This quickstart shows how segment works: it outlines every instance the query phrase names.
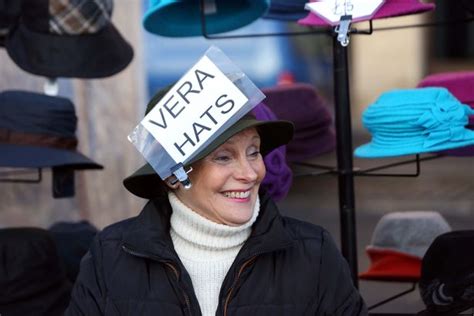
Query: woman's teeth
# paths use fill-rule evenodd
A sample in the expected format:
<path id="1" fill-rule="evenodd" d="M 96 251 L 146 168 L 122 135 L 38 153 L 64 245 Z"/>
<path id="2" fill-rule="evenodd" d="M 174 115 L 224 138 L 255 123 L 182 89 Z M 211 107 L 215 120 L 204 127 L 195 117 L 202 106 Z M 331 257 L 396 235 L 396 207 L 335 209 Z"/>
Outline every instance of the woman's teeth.
<path id="1" fill-rule="evenodd" d="M 250 191 L 246 191 L 244 192 L 238 191 L 240 192 L 225 192 L 224 195 L 229 198 L 236 198 L 243 199 L 249 197 L 250 193 Z"/>

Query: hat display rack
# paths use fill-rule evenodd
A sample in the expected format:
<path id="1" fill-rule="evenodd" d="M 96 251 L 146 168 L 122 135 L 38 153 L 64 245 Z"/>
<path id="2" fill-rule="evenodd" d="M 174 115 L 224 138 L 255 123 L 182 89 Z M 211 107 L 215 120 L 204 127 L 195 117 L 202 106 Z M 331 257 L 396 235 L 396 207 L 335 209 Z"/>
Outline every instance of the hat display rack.
<path id="1" fill-rule="evenodd" d="M 311 168 L 322 170 L 317 172 L 309 172 L 299 176 L 317 176 L 330 174 L 337 175 L 340 217 L 341 251 L 349 265 L 355 286 L 358 287 L 357 248 L 357 241 L 355 213 L 354 177 L 358 176 L 373 177 L 418 177 L 421 173 L 421 162 L 440 158 L 444 156 L 438 153 L 421 155 L 416 153 L 413 158 L 364 169 L 354 168 L 353 163 L 352 129 L 351 124 L 348 49 L 350 36 L 357 35 L 370 35 L 375 31 L 385 31 L 421 27 L 447 27 L 451 25 L 469 23 L 474 22 L 474 12 L 466 8 L 470 16 L 464 19 L 446 20 L 424 23 L 385 27 L 373 27 L 373 19 L 367 19 L 368 27 L 361 29 L 353 27 L 350 19 L 345 19 L 339 27 L 314 28 L 310 31 L 248 34 L 229 34 L 217 35 L 208 33 L 205 10 L 205 0 L 199 0 L 200 4 L 201 30 L 203 36 L 207 39 L 224 39 L 255 38 L 269 36 L 331 35 L 333 39 L 333 63 L 335 115 L 337 166 L 327 166 L 309 163 L 299 163 L 302 165 Z M 414 165 L 415 170 L 410 173 L 379 173 L 379 171 L 396 167 L 404 165 Z M 414 290 L 413 288 L 386 300 L 382 303 L 390 301 Z M 407 14 L 419 13 L 429 10 L 425 9 L 411 12 Z M 463 1 L 458 1 L 458 5 L 464 6 Z M 390 16 L 397 16 L 406 14 L 398 14 Z M 395 314 L 380 314 L 384 315 L 397 315 Z"/>

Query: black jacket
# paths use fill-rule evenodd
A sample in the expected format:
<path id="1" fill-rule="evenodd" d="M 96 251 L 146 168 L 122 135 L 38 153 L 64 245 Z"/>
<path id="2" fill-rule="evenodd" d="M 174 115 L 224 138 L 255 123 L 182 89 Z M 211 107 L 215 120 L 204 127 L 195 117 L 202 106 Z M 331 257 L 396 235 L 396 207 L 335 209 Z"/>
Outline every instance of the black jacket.
<path id="1" fill-rule="evenodd" d="M 225 278 L 220 291 L 217 315 L 367 315 L 366 308 L 357 290 L 353 287 L 348 266 L 335 245 L 328 232 L 317 226 L 289 218 L 282 217 L 271 200 L 263 197 L 261 201 L 261 210 L 251 234 L 234 261 Z M 74 287 L 71 302 L 65 315 L 201 315 L 199 305 L 194 293 L 190 277 L 176 254 L 169 234 L 171 209 L 167 197 L 150 201 L 138 217 L 126 220 L 110 226 L 98 235 L 89 252 L 83 259 L 79 276 Z"/>

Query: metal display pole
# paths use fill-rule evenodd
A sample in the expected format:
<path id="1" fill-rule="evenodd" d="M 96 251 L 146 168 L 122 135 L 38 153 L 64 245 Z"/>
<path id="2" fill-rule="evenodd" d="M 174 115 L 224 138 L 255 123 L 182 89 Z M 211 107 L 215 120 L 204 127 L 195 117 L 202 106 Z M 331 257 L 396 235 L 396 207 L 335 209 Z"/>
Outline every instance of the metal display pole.
<path id="1" fill-rule="evenodd" d="M 354 187 L 352 135 L 351 125 L 350 100 L 347 47 L 340 44 L 335 35 L 333 38 L 333 62 L 334 84 L 335 112 L 335 122 L 337 142 L 338 186 L 339 197 L 340 219 L 341 249 L 343 255 L 348 262 L 356 289 L 358 286 L 357 241 L 356 231 L 355 208 Z"/>

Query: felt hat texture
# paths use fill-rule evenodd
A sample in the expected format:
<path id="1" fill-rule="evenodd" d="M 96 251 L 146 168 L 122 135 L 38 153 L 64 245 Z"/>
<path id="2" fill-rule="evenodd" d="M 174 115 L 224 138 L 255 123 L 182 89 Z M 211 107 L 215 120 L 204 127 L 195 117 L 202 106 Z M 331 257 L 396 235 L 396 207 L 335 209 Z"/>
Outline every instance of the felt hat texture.
<path id="1" fill-rule="evenodd" d="M 305 83 L 296 83 L 292 84 L 284 84 L 269 88 L 262 89 L 262 92 L 266 95 L 265 104 L 276 114 L 277 118 L 293 122 L 295 129 L 295 133 L 293 139 L 287 144 L 287 158 L 289 162 L 300 162 L 334 150 L 336 145 L 336 139 L 334 130 L 332 124 L 333 123 L 328 104 L 313 86 Z"/>
<path id="2" fill-rule="evenodd" d="M 32 74 L 49 77 L 100 78 L 111 76 L 123 70 L 131 61 L 133 57 L 133 49 L 110 21 L 113 7 L 113 0 L 22 0 L 19 21 L 9 32 L 5 42 L 6 49 L 12 60 L 22 69 Z"/>
<path id="3" fill-rule="evenodd" d="M 179 37 L 202 36 L 202 32 L 200 4 L 199 0 L 150 0 L 148 8 L 143 17 L 143 25 L 145 29 L 151 33 L 158 35 L 172 37 Z M 269 4 L 269 0 L 235 0 L 231 1 L 223 0 L 216 0 L 214 1 L 204 1 L 204 8 L 206 32 L 210 34 L 222 33 L 234 30 L 249 24 L 262 16 L 268 8 Z"/>
<path id="4" fill-rule="evenodd" d="M 406 282 L 415 282 L 419 280 L 421 272 L 421 261 L 430 245 L 436 237 L 444 233 L 451 231 L 451 227 L 447 222 L 438 212 L 430 211 L 408 211 L 404 212 L 394 212 L 386 214 L 380 219 L 375 228 L 372 237 L 371 244 L 366 247 L 366 250 L 371 262 L 368 270 L 360 274 L 359 278 L 367 280 L 391 281 Z"/>
<path id="5" fill-rule="evenodd" d="M 471 250 L 474 249 L 474 230 L 465 230 L 463 231 L 455 231 L 443 234 L 437 237 L 430 246 L 423 260 L 421 278 L 419 286 L 421 296 L 427 308 L 418 314 L 428 316 L 449 316 L 456 315 L 470 308 L 474 307 L 474 257 Z"/>
<path id="6" fill-rule="evenodd" d="M 77 124 L 77 119 L 73 103 L 68 98 L 50 96 L 33 92 L 12 90 L 0 92 L 0 153 L 0 166 L 18 168 L 34 168 L 63 167 L 71 169 L 102 169 L 103 167 L 77 151 L 78 140 L 75 135 Z"/>
<path id="7" fill-rule="evenodd" d="M 468 105 L 472 108 L 474 108 L 474 71 L 461 71 L 457 72 L 448 72 L 429 75 L 421 80 L 417 87 L 444 87 L 457 98 L 460 102 Z M 440 152 L 443 154 L 455 156 L 474 156 L 474 145 L 460 148 L 447 150 Z M 467 128 L 474 130 L 474 115 L 469 115 L 469 122 Z"/>
<path id="8" fill-rule="evenodd" d="M 428 87 L 424 88 L 393 90 L 384 93 L 362 113 L 362 123 L 372 135 L 372 139 L 369 143 L 362 145 L 355 149 L 355 156 L 363 158 L 370 158 L 393 157 L 414 154 L 437 152 L 441 150 L 464 147 L 474 144 L 474 131 L 466 128 L 469 115 L 474 114 L 474 110 L 467 105 L 461 103 L 446 88 Z"/>
<path id="9" fill-rule="evenodd" d="M 435 5 L 432 3 L 424 3 L 418 0 L 385 0 L 381 7 L 377 10 L 372 18 L 372 20 L 396 17 L 401 16 L 409 15 L 431 11 L 435 9 Z M 331 26 L 327 21 L 313 13 L 309 13 L 305 18 L 299 20 L 298 23 L 302 25 L 311 26 Z"/>

